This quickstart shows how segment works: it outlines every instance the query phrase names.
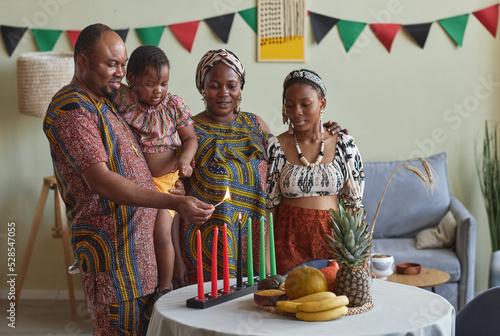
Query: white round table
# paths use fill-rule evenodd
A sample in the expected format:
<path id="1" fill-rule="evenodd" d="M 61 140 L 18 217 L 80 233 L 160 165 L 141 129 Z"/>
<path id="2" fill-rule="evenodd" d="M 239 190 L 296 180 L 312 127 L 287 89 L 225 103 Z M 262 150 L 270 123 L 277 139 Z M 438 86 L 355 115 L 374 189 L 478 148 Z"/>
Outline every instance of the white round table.
<path id="1" fill-rule="evenodd" d="M 253 304 L 253 293 L 206 309 L 187 308 L 186 300 L 197 296 L 197 285 L 190 286 L 175 290 L 165 295 L 156 303 L 149 327 L 147 335 L 198 335 L 271 335 L 275 336 L 306 335 L 403 335 L 407 336 L 416 335 L 424 336 L 455 335 L 455 311 L 452 305 L 439 295 L 419 288 L 375 279 L 372 286 L 374 307 L 367 312 L 358 315 L 346 316 L 327 322 L 305 322 L 291 317 L 266 312 L 259 309 Z M 210 282 L 204 284 L 206 293 L 210 292 Z M 223 283 L 219 281 L 219 289 Z"/>

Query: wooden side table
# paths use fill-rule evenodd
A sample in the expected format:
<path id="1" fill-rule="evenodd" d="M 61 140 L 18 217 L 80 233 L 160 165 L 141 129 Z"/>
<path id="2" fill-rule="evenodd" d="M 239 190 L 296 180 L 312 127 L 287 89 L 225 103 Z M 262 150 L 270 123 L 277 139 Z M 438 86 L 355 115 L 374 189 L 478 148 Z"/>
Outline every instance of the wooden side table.
<path id="1" fill-rule="evenodd" d="M 450 275 L 443 271 L 435 269 L 423 267 L 422 266 L 421 273 L 413 275 L 407 275 L 395 273 L 388 277 L 387 281 L 423 288 L 427 288 L 431 287 L 432 291 L 435 292 L 435 287 L 439 285 L 443 284 L 449 281 Z"/>

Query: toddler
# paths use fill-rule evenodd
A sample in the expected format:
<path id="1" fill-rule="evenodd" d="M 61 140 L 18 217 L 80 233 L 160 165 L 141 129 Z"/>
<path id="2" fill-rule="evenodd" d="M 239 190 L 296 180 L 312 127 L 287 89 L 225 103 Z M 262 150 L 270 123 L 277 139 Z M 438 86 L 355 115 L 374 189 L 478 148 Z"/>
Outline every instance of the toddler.
<path id="1" fill-rule="evenodd" d="M 179 177 L 189 177 L 192 173 L 191 162 L 197 150 L 197 140 L 191 117 L 191 111 L 181 97 L 168 93 L 168 87 L 170 67 L 168 58 L 160 48 L 146 44 L 134 50 L 130 56 L 127 66 L 127 80 L 128 86 L 122 84 L 115 102 L 120 114 L 129 125 L 135 134 L 153 177 L 157 190 L 166 193 L 175 188 L 175 183 Z M 175 257 L 173 243 L 178 243 L 178 226 L 178 216 L 173 210 L 163 209 L 158 211 L 154 233 L 154 242 L 158 268 L 158 287 L 151 297 L 149 305 L 145 312 L 146 318 L 150 318 L 154 304 L 159 297 L 171 290 Z M 178 147 L 182 147 L 182 154 L 177 158 L 177 151 Z M 175 232 L 173 240 L 171 231 Z"/>

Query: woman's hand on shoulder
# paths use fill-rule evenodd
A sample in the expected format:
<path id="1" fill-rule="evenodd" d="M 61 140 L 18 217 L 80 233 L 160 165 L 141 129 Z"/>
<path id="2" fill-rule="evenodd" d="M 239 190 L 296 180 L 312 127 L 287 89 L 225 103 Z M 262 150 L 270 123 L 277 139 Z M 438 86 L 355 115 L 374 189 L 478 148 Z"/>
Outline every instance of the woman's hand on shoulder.
<path id="1" fill-rule="evenodd" d="M 322 125 L 327 128 L 327 130 L 330 134 L 334 135 L 340 132 L 342 132 L 346 134 L 349 134 L 349 131 L 346 129 L 342 129 L 340 125 L 336 122 L 328 121 Z"/>

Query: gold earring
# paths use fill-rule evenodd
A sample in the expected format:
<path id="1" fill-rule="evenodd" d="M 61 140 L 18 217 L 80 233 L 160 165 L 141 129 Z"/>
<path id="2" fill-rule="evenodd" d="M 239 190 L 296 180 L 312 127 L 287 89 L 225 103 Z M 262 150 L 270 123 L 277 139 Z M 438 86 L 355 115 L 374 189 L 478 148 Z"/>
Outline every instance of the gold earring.
<path id="1" fill-rule="evenodd" d="M 240 93 L 240 95 L 238 99 L 237 103 L 235 107 L 234 112 L 238 114 L 240 111 L 241 113 L 241 107 L 240 107 L 242 100 L 242 93 Z"/>
<path id="2" fill-rule="evenodd" d="M 201 93 L 202 95 L 202 100 L 204 104 L 205 111 L 207 111 L 207 104 L 205 92 L 203 89 Z"/>

